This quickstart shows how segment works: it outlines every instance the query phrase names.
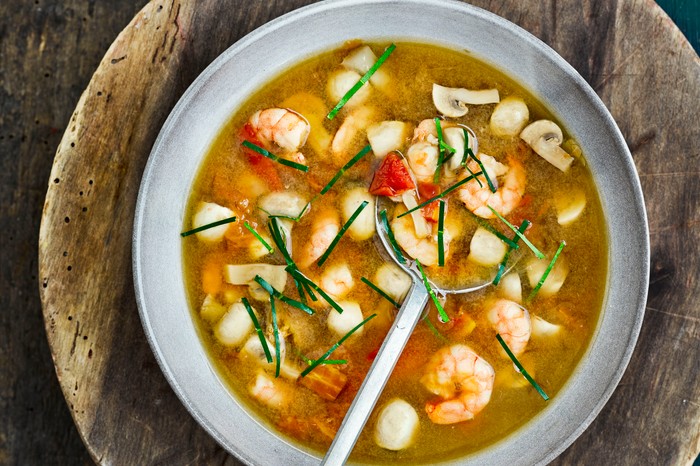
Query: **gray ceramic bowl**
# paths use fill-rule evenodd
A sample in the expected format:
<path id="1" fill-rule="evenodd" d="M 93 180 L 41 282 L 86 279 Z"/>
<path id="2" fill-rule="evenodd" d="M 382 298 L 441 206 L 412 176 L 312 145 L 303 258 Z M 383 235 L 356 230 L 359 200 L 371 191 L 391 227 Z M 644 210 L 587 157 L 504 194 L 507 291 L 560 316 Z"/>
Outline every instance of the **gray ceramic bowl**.
<path id="1" fill-rule="evenodd" d="M 217 374 L 198 337 L 187 302 L 183 281 L 181 230 L 189 190 L 202 159 L 221 127 L 254 90 L 299 60 L 337 46 L 350 39 L 419 41 L 439 44 L 456 49 L 464 49 L 509 74 L 542 99 L 582 146 L 601 194 L 608 227 L 609 247 L 609 279 L 602 317 L 591 344 L 572 378 L 541 414 L 514 433 L 484 450 L 460 460 L 458 464 L 545 464 L 564 450 L 594 419 L 616 387 L 631 356 L 642 322 L 648 282 L 649 254 L 647 223 L 639 181 L 630 155 L 621 134 L 599 98 L 575 70 L 545 44 L 510 22 L 477 8 L 459 2 L 432 0 L 339 0 L 308 6 L 272 21 L 234 44 L 205 70 L 182 97 L 167 120 L 155 144 L 143 176 L 135 217 L 133 256 L 136 296 L 146 334 L 167 380 L 194 417 L 222 446 L 248 464 L 318 464 L 319 455 L 286 442 L 245 410 Z M 257 70 L 252 80 L 250 70 Z"/>

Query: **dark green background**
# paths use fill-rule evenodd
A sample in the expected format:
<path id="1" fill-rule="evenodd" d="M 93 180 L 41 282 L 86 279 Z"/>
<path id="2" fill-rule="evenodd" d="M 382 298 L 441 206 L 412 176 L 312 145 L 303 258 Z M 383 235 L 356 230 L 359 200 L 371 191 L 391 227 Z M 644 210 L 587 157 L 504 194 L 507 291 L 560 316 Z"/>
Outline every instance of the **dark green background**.
<path id="1" fill-rule="evenodd" d="M 657 0 L 657 2 L 675 22 L 694 48 L 696 52 L 700 52 L 700 0 Z"/>

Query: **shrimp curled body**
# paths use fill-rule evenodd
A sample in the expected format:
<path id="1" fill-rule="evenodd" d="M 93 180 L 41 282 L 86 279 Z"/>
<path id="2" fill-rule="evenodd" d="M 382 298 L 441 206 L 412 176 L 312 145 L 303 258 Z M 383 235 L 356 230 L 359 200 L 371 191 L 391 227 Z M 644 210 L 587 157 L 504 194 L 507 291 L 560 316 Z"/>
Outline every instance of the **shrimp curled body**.
<path id="1" fill-rule="evenodd" d="M 328 248 L 340 229 L 340 219 L 338 213 L 331 209 L 327 209 L 319 213 L 311 227 L 311 233 L 309 241 L 304 246 L 297 262 L 302 268 L 307 268 L 323 254 Z"/>
<path id="2" fill-rule="evenodd" d="M 512 352 L 517 356 L 523 353 L 531 335 L 531 321 L 528 311 L 526 310 L 516 302 L 504 299 L 499 299 L 491 308 L 488 312 L 487 316 L 493 327 L 502 337 L 505 342 Z"/>
<path id="3" fill-rule="evenodd" d="M 441 397 L 441 399 L 427 402 L 425 409 L 431 421 L 437 424 L 451 424 L 471 420 L 487 405 L 490 400 L 494 382 L 495 372 L 489 363 L 478 355 L 466 345 L 456 344 L 451 346 L 442 348 L 433 355 L 426 367 L 426 373 L 421 379 L 421 383 L 431 392 Z"/>
<path id="4" fill-rule="evenodd" d="M 501 164 L 492 157 L 485 154 L 480 154 L 480 159 L 494 185 L 498 186 L 496 192 L 491 191 L 484 178 L 480 176 L 481 186 L 477 180 L 471 180 L 458 190 L 458 196 L 468 209 L 478 216 L 484 218 L 494 218 L 495 216 L 488 207 L 489 206 L 502 215 L 506 215 L 519 205 L 525 190 L 525 172 L 522 164 L 513 158 L 509 158 L 508 165 Z M 469 168 L 474 172 L 480 171 L 478 164 L 472 160 L 469 164 Z M 499 186 L 498 177 L 503 177 Z"/>
<path id="5" fill-rule="evenodd" d="M 292 153 L 296 151 L 305 144 L 310 131 L 310 125 L 306 119 L 298 113 L 290 109 L 276 108 L 268 108 L 254 113 L 250 118 L 248 122 L 252 131 L 260 141 L 268 145 L 273 143 L 287 153 Z"/>
<path id="6" fill-rule="evenodd" d="M 423 266 L 433 266 L 437 264 L 438 260 L 438 247 L 436 235 L 430 235 L 424 238 L 419 238 L 416 233 L 413 221 L 410 215 L 395 218 L 391 223 L 391 227 L 398 245 L 411 257 L 420 261 Z M 448 257 L 449 245 L 453 236 L 446 225 L 444 231 L 443 240 L 445 253 L 445 257 Z"/>

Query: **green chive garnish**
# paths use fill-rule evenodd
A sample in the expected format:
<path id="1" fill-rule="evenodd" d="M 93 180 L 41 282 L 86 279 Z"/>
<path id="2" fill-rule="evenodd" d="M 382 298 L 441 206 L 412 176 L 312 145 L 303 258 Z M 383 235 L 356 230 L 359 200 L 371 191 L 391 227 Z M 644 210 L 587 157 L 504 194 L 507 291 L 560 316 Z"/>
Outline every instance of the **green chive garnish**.
<path id="1" fill-rule="evenodd" d="M 273 360 L 261 327 L 257 318 L 254 312 L 247 299 L 243 296 L 242 302 L 252 321 L 254 325 L 255 330 L 259 338 L 265 354 L 267 362 L 269 363 L 273 362 Z"/>
<path id="2" fill-rule="evenodd" d="M 418 259 L 415 260 L 419 270 L 425 287 L 434 303 L 443 322 L 447 322 L 450 320 L 443 308 L 431 286 L 430 285 L 428 280 Z"/>
<path id="3" fill-rule="evenodd" d="M 368 82 L 371 77 L 390 55 L 396 47 L 396 45 L 392 43 L 378 59 L 375 63 L 345 95 L 341 99 L 338 103 L 328 114 L 326 118 L 331 121 L 340 110 L 354 95 L 364 84 Z"/>
<path id="4" fill-rule="evenodd" d="M 386 210 L 382 210 L 380 213 L 380 218 L 382 222 L 383 227 L 387 234 L 391 245 L 395 253 L 398 260 L 401 264 L 405 264 L 406 260 L 403 255 L 397 243 L 392 230 L 388 222 Z"/>
<path id="5" fill-rule="evenodd" d="M 242 144 L 242 145 L 274 161 L 286 166 L 300 170 L 306 173 L 309 169 L 308 166 L 284 159 L 246 140 Z"/>
<path id="6" fill-rule="evenodd" d="M 338 360 L 325 359 L 321 361 L 320 364 L 327 365 L 338 365 L 347 364 L 347 360 L 342 359 Z"/>
<path id="7" fill-rule="evenodd" d="M 445 207 L 445 203 L 443 199 L 439 199 L 439 204 L 438 232 L 437 238 L 438 242 L 438 266 L 443 267 L 445 264 L 444 229 Z"/>
<path id="8" fill-rule="evenodd" d="M 321 190 L 320 194 L 322 195 L 329 191 L 332 187 L 343 174 L 350 168 L 366 155 L 371 149 L 371 145 L 367 145 L 344 165 L 335 175 L 325 187 Z"/>
<path id="9" fill-rule="evenodd" d="M 555 264 L 566 243 L 565 241 L 561 241 L 560 245 L 555 254 L 535 288 L 531 292 L 527 299 L 528 302 L 532 300 L 539 290 L 545 281 Z"/>
<path id="10" fill-rule="evenodd" d="M 507 251 L 504 257 L 499 266 L 497 273 L 493 281 L 493 285 L 498 285 L 506 269 L 507 263 L 509 259 L 511 253 L 513 249 L 509 246 Z M 521 224 L 518 230 L 524 234 L 527 229 L 531 223 L 530 221 L 526 219 Z M 519 241 L 520 237 L 516 235 L 513 238 L 513 242 L 516 243 Z"/>
<path id="11" fill-rule="evenodd" d="M 268 229 L 270 232 L 273 241 L 283 256 L 285 261 L 288 265 L 296 267 L 286 247 L 286 243 L 279 225 L 277 218 L 271 218 L 268 223 Z"/>
<path id="12" fill-rule="evenodd" d="M 267 249 L 270 254 L 274 253 L 274 250 L 262 237 L 246 220 L 244 223 L 244 227 L 249 230 L 262 245 Z"/>
<path id="13" fill-rule="evenodd" d="M 214 227 L 230 223 L 236 221 L 236 217 L 234 216 L 229 218 L 213 222 L 181 233 L 181 237 L 185 237 Z"/>
<path id="14" fill-rule="evenodd" d="M 330 304 L 337 312 L 342 314 L 343 310 L 329 295 L 316 284 L 303 274 L 297 269 L 289 266 L 284 269 L 292 275 L 294 279 L 299 281 L 314 290 Z M 310 296 L 312 294 L 309 290 Z"/>
<path id="15" fill-rule="evenodd" d="M 427 315 L 421 320 L 424 320 L 426 324 L 431 331 L 438 339 L 443 341 L 445 343 L 449 343 L 448 339 L 443 335 L 441 334 L 430 320 Z"/>
<path id="16" fill-rule="evenodd" d="M 309 314 L 314 314 L 314 311 L 305 304 L 285 296 L 277 290 L 268 282 L 258 275 L 256 275 L 254 279 L 256 282 L 272 296 L 281 301 L 291 306 L 301 310 Z"/>
<path id="17" fill-rule="evenodd" d="M 468 166 L 467 162 L 470 155 L 474 156 L 473 152 L 469 146 L 469 133 L 466 129 L 462 128 L 464 136 L 464 151 L 463 155 L 462 160 L 459 165 L 463 166 L 473 177 L 474 174 Z M 479 179 L 476 176 L 475 179 L 481 188 L 483 185 Z"/>
<path id="18" fill-rule="evenodd" d="M 381 296 L 392 304 L 395 308 L 400 308 L 400 304 L 398 303 L 390 296 L 383 290 L 366 278 L 361 276 L 361 281 L 363 282 L 375 291 Z"/>
<path id="19" fill-rule="evenodd" d="M 270 293 L 271 318 L 273 327 L 274 338 L 275 342 L 275 354 L 276 358 L 275 375 L 276 378 L 279 377 L 280 371 L 281 362 L 280 347 L 280 340 L 278 324 L 277 319 L 276 309 L 273 295 Z"/>
<path id="20" fill-rule="evenodd" d="M 316 360 L 307 368 L 301 373 L 301 377 L 308 375 L 311 371 L 325 360 L 334 351 L 346 340 L 355 332 L 373 318 L 377 316 L 377 314 L 372 314 L 352 329 L 345 335 L 335 344 L 320 358 Z"/>
<path id="21" fill-rule="evenodd" d="M 495 235 L 508 246 L 513 249 L 519 249 L 519 245 L 514 241 L 509 238 L 499 231 L 486 221 L 472 212 L 465 208 L 466 211 L 479 225 Z"/>
<path id="22" fill-rule="evenodd" d="M 489 205 L 486 206 L 518 236 L 519 236 L 540 260 L 546 257 L 541 253 L 521 232 L 503 217 L 494 209 Z"/>
<path id="23" fill-rule="evenodd" d="M 340 240 L 346 231 L 354 221 L 360 214 L 364 208 L 368 205 L 369 201 L 363 201 L 362 203 L 355 211 L 341 229 L 331 243 L 326 251 L 322 255 L 319 259 L 317 263 L 319 267 L 323 265 L 334 248 Z"/>
<path id="24" fill-rule="evenodd" d="M 444 154 L 445 150 L 443 146 L 443 134 L 439 118 L 435 117 L 434 120 L 436 128 L 437 135 L 438 141 L 438 160 L 437 162 L 433 180 L 434 184 L 438 184 L 440 177 L 440 173 L 444 159 Z"/>
<path id="25" fill-rule="evenodd" d="M 471 149 L 469 149 L 469 154 L 473 160 L 475 160 L 479 166 L 488 184 L 489 188 L 492 193 L 495 193 L 497 190 L 490 178 L 483 164 L 475 155 Z"/>
<path id="26" fill-rule="evenodd" d="M 511 360 L 513 362 L 520 372 L 534 388 L 535 388 L 545 401 L 549 400 L 549 397 L 527 372 L 522 365 L 511 351 L 500 335 L 499 333 L 495 336 Z"/>
<path id="27" fill-rule="evenodd" d="M 448 194 L 466 183 L 482 174 L 482 172 L 476 172 L 478 173 L 469 176 L 447 188 L 441 193 L 423 202 L 401 214 L 397 217 L 399 218 L 409 214 L 435 201 L 444 197 Z"/>

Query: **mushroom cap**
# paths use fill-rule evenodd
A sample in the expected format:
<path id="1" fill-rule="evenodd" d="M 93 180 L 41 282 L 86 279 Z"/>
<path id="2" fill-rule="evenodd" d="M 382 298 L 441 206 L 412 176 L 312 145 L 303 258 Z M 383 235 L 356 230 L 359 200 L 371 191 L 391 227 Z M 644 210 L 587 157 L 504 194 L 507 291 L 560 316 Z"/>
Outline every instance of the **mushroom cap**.
<path id="1" fill-rule="evenodd" d="M 482 104 L 499 103 L 499 98 L 498 89 L 478 90 L 470 90 L 462 88 L 451 88 L 438 85 L 434 83 L 432 92 L 433 102 L 437 110 L 446 117 L 460 117 L 465 115 L 469 112 L 466 104 L 480 105 Z"/>

